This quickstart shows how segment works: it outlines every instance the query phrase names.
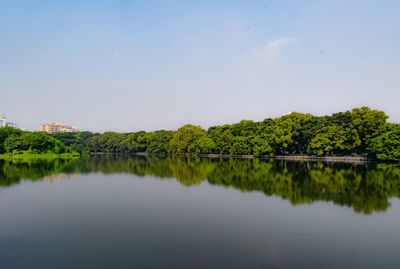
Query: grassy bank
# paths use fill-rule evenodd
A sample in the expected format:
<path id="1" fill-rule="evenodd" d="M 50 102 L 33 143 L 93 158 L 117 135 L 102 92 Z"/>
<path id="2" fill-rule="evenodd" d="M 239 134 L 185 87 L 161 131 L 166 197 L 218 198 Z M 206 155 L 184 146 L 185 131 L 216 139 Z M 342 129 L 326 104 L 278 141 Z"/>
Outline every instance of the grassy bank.
<path id="1" fill-rule="evenodd" d="M 18 161 L 23 162 L 28 162 L 36 160 L 47 160 L 64 159 L 68 159 L 79 158 L 80 154 L 76 152 L 72 153 L 64 153 L 60 154 L 52 153 L 38 153 L 24 152 L 22 153 L 14 154 L 8 153 L 4 154 L 0 154 L 0 160 Z"/>

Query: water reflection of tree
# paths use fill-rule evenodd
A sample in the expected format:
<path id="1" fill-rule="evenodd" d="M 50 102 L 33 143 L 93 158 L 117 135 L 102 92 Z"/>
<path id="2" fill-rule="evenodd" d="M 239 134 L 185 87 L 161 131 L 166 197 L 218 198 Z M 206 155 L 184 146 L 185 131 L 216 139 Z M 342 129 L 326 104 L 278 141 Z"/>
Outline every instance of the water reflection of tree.
<path id="1" fill-rule="evenodd" d="M 76 161 L 71 159 L 67 160 L 60 159 L 50 160 L 46 160 L 42 159 L 44 160 L 39 160 L 27 162 L 14 162 L 0 161 L 0 187 L 9 186 L 18 183 L 22 180 L 41 180 L 47 177 L 55 175 L 63 172 L 69 174 L 75 169 L 71 169 L 74 165 Z"/>
<path id="2" fill-rule="evenodd" d="M 204 181 L 214 185 L 237 188 L 242 191 L 258 191 L 270 196 L 274 195 L 290 201 L 294 205 L 312 203 L 316 201 L 329 201 L 339 205 L 353 208 L 357 212 L 368 214 L 379 211 L 384 211 L 390 206 L 389 199 L 393 197 L 399 197 L 400 189 L 400 166 L 392 164 L 371 164 L 365 165 L 357 164 L 291 162 L 279 161 L 264 161 L 259 159 L 247 160 L 228 159 L 176 158 L 136 157 L 108 155 L 80 159 L 76 161 L 69 161 L 57 160 L 50 162 L 25 163 L 13 164 L 6 162 L 0 162 L 0 186 L 7 186 L 17 183 L 22 179 L 38 180 L 50 175 L 60 173 L 84 173 L 99 172 L 105 174 L 126 173 L 141 176 L 150 175 L 162 178 L 175 178 L 184 186 L 197 185 Z"/>

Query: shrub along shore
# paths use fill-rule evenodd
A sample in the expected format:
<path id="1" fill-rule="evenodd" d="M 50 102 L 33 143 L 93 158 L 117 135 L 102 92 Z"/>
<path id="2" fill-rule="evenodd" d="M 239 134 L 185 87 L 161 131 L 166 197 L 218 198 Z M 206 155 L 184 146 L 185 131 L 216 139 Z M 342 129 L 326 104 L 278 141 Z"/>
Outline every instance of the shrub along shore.
<path id="1" fill-rule="evenodd" d="M 71 147 L 67 146 L 61 141 L 46 133 L 40 132 L 27 132 L 17 129 L 9 127 L 0 128 L 0 159 L 19 161 L 28 161 L 36 159 L 44 159 L 48 160 L 57 159 L 67 159 L 79 157 L 79 152 L 75 151 Z"/>
<path id="2" fill-rule="evenodd" d="M 23 152 L 11 154 L 11 153 L 0 154 L 0 160 L 4 160 L 16 162 L 30 162 L 33 160 L 45 160 L 64 159 L 68 159 L 79 158 L 80 156 L 81 155 L 77 152 L 69 153 L 62 153 L 58 154 L 54 153 L 34 153 L 27 151 L 28 152 Z"/>
<path id="3" fill-rule="evenodd" d="M 366 107 L 362 107 L 326 116 L 316 116 L 295 112 L 274 119 L 268 118 L 262 121 L 243 120 L 237 123 L 210 127 L 206 130 L 198 126 L 187 124 L 175 131 L 162 130 L 150 132 L 141 131 L 128 133 L 105 132 L 101 133 L 82 132 L 74 133 L 59 133 L 51 135 L 38 132 L 24 132 L 11 128 L 0 128 L 0 153 L 33 152 L 37 154 L 48 153 L 59 154 L 76 152 L 83 153 L 113 153 L 136 154 L 186 155 L 199 156 L 245 156 L 314 159 L 335 160 L 361 160 L 372 159 L 394 161 L 400 161 L 400 124 L 391 123 L 387 121 L 388 117 L 384 112 Z"/>

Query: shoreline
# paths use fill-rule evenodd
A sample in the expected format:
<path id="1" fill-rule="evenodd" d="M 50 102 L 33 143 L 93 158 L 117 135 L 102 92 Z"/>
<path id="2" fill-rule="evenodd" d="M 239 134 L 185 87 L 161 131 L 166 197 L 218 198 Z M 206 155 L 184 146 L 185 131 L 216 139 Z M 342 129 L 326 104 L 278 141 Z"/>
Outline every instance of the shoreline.
<path id="1" fill-rule="evenodd" d="M 182 154 L 149 153 L 142 152 L 130 153 L 96 152 L 84 154 L 69 153 L 57 154 L 44 153 L 40 154 L 25 153 L 19 154 L 0 154 L 0 160 L 10 160 L 23 161 L 45 159 L 49 160 L 52 159 L 75 159 L 87 155 L 91 156 L 102 155 L 138 156 L 144 157 L 148 156 L 163 157 L 179 157 L 198 158 L 221 159 L 249 159 L 272 160 L 304 162 L 351 163 L 359 164 L 372 163 L 399 163 L 394 161 L 385 161 L 376 159 L 366 158 L 362 156 L 325 156 L 303 155 L 288 155 L 266 156 L 244 155 L 216 154 L 194 154 L 190 153 Z"/>
<path id="2" fill-rule="evenodd" d="M 154 156 L 165 157 L 169 156 L 184 157 L 195 157 L 215 159 L 261 159 L 265 160 L 270 159 L 278 160 L 297 161 L 311 161 L 334 162 L 353 163 L 357 163 L 380 162 L 384 163 L 388 162 L 375 159 L 367 158 L 360 156 L 323 156 L 301 155 L 288 155 L 266 156 L 244 155 L 216 154 L 172 154 L 150 153 L 139 152 L 137 153 L 115 153 L 99 152 L 94 153 L 90 153 L 90 155 L 121 155 L 144 156 Z"/>

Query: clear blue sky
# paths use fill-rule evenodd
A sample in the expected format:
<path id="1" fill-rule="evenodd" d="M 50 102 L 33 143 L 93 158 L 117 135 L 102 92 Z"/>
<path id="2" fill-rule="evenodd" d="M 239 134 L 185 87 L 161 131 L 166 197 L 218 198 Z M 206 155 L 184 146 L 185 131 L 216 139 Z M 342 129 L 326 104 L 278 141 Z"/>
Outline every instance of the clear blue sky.
<path id="1" fill-rule="evenodd" d="M 122 131 L 174 129 L 186 123 L 198 124 L 204 127 L 246 119 L 259 120 L 269 117 L 275 117 L 290 111 L 310 112 L 321 115 L 365 105 L 384 110 L 391 116 L 390 121 L 400 122 L 400 1 L 281 1 L 248 1 L 242 0 L 220 1 L 24 1 L 0 1 L 0 113 L 4 113 L 21 127 L 36 129 L 40 123 L 54 121 L 74 125 L 83 130 L 100 131 L 111 130 Z"/>

